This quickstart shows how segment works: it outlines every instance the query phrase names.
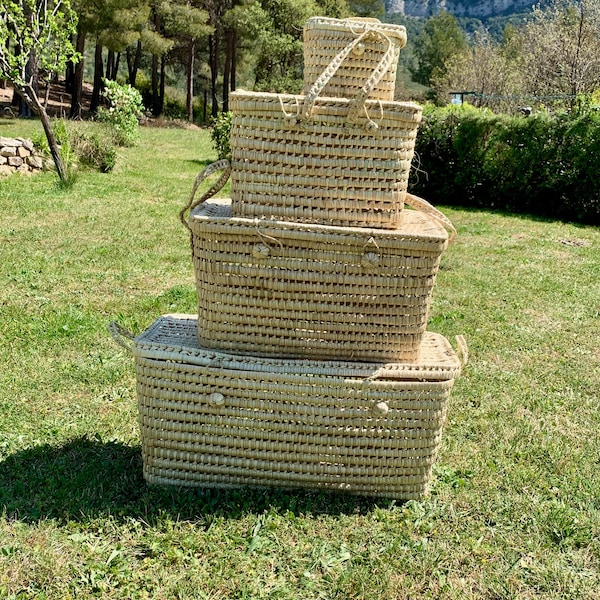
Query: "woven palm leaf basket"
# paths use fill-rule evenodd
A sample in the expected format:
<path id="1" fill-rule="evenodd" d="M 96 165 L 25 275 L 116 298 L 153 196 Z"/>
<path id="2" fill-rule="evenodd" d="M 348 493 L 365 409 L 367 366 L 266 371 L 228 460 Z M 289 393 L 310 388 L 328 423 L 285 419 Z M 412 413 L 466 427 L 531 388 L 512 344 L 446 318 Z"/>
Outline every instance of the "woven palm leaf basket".
<path id="1" fill-rule="evenodd" d="M 244 355 L 230 355 L 198 347 L 196 317 L 188 315 L 164 315 L 137 338 L 113 323 L 114 338 L 134 353 L 144 476 L 149 483 L 210 487 L 273 486 L 284 488 L 331 489 L 366 495 L 403 499 L 420 498 L 427 492 L 446 417 L 450 393 L 462 363 L 444 337 L 429 332 L 424 339 L 420 361 L 410 364 L 371 364 L 335 361 L 325 362 L 251 358 Z"/>
<path id="2" fill-rule="evenodd" d="M 230 94 L 230 107 L 233 113 L 231 131 L 231 187 L 232 209 L 236 216 L 273 218 L 298 222 L 394 229 L 399 227 L 418 127 L 422 116 L 422 108 L 417 104 L 375 100 L 320 97 L 318 91 L 306 96 L 298 95 L 237 91 Z"/>
<path id="3" fill-rule="evenodd" d="M 374 71 L 381 70 L 381 77 L 368 96 L 372 99 L 394 100 L 397 67 L 400 51 L 406 45 L 407 39 L 405 26 L 383 23 L 376 19 L 360 19 L 355 17 L 347 19 L 336 19 L 324 17 L 313 17 L 308 20 L 304 28 L 304 93 L 307 93 L 331 62 L 343 52 L 348 55 L 323 90 L 323 95 L 330 97 L 347 97 L 356 95 Z"/>
<path id="4" fill-rule="evenodd" d="M 298 358 L 408 361 L 417 359 L 428 316 L 431 297 L 442 252 L 447 248 L 449 237 L 445 223 L 420 210 L 407 210 L 400 230 L 387 230 L 329 226 L 232 217 L 228 199 L 206 201 L 193 209 L 187 222 L 191 232 L 193 260 L 198 301 L 199 339 L 202 346 L 223 351 L 270 357 L 285 355 Z"/>

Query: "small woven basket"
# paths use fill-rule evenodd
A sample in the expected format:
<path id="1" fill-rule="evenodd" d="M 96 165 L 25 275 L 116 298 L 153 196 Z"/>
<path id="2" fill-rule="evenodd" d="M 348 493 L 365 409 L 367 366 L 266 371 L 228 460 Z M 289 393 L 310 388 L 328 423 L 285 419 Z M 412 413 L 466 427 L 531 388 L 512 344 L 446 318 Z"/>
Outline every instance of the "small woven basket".
<path id="1" fill-rule="evenodd" d="M 441 438 L 451 389 L 461 370 L 461 361 L 443 336 L 427 333 L 419 362 L 411 364 L 375 364 L 254 359 L 244 355 L 224 354 L 200 348 L 197 341 L 198 323 L 194 315 L 165 315 L 137 338 L 112 323 L 115 339 L 134 353 L 144 476 L 149 483 L 210 487 L 271 486 L 290 488 L 343 490 L 351 493 L 401 499 L 417 499 L 426 494 Z"/>
<path id="2" fill-rule="evenodd" d="M 227 200 L 206 202 L 193 209 L 187 223 L 182 210 L 182 220 L 190 227 L 200 323 L 199 340 L 203 347 L 251 355 L 378 361 L 385 360 L 408 361 L 417 359 L 421 341 L 426 328 L 431 296 L 442 252 L 446 249 L 449 237 L 444 227 L 452 224 L 418 210 L 406 210 L 401 229 L 392 231 L 304 224 L 233 217 Z"/>
<path id="3" fill-rule="evenodd" d="M 361 99 L 323 98 L 315 94 L 307 96 L 235 91 L 230 96 L 230 105 L 233 112 L 231 135 L 232 160 L 231 181 L 232 210 L 236 216 L 255 217 L 274 217 L 281 220 L 320 224 L 395 229 L 400 223 L 417 132 L 423 109 L 415 103 L 386 102 Z"/>
<path id="4" fill-rule="evenodd" d="M 372 99 L 394 100 L 397 67 L 400 51 L 405 46 L 407 39 L 406 30 L 402 25 L 385 24 L 376 19 L 365 19 L 353 18 L 344 20 L 322 17 L 313 17 L 306 22 L 304 29 L 304 93 L 308 93 L 310 89 L 328 66 L 337 56 L 349 49 L 347 57 L 322 91 L 324 96 L 345 98 L 354 96 L 359 92 L 374 71 L 381 70 L 381 77 L 368 96 Z"/>

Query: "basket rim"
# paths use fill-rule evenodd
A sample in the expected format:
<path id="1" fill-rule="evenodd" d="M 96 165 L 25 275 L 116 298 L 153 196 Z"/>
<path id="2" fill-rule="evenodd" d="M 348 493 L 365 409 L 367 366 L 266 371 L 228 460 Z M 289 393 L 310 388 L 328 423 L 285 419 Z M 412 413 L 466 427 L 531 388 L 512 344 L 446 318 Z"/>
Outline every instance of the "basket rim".
<path id="1" fill-rule="evenodd" d="M 279 373 L 302 375 L 361 378 L 368 382 L 386 380 L 447 381 L 459 376 L 463 364 L 445 336 L 432 332 L 424 332 L 420 358 L 414 362 L 362 362 L 346 360 L 318 360 L 283 358 L 265 358 L 219 351 L 200 347 L 198 340 L 198 330 L 199 324 L 197 314 L 173 313 L 160 316 L 144 331 L 132 339 L 133 356 L 190 364 L 207 367 L 275 374 Z"/>
<path id="2" fill-rule="evenodd" d="M 292 240 L 312 235 L 321 237 L 327 235 L 338 239 L 347 245 L 356 244 L 363 245 L 373 238 L 378 244 L 387 242 L 391 247 L 398 248 L 404 243 L 409 244 L 416 241 L 421 245 L 428 243 L 436 247 L 442 244 L 444 250 L 448 244 L 449 234 L 440 222 L 418 210 L 404 209 L 401 214 L 400 226 L 396 229 L 334 225 L 281 220 L 270 218 L 255 218 L 232 216 L 231 198 L 211 198 L 193 209 L 189 217 L 190 229 L 209 227 L 216 228 L 232 228 L 276 232 L 278 238 Z M 425 226 L 429 227 L 427 232 L 411 233 L 410 227 Z"/>
<path id="3" fill-rule="evenodd" d="M 380 30 L 388 35 L 392 35 L 405 42 L 407 36 L 406 27 L 402 25 L 382 22 L 378 19 L 362 19 L 359 17 L 350 17 L 343 19 L 337 19 L 332 17 L 318 16 L 313 16 L 308 19 L 305 24 L 304 29 L 316 29 L 324 26 L 328 29 L 333 29 L 345 32 L 353 30 L 357 32 L 361 32 L 369 28 Z"/>
<path id="4" fill-rule="evenodd" d="M 236 101 L 240 102 L 256 100 L 271 101 L 280 107 L 282 102 L 295 103 L 303 103 L 306 94 L 297 94 L 253 91 L 238 88 L 231 92 L 229 97 L 230 101 Z M 372 108 L 380 108 L 384 111 L 393 112 L 397 112 L 401 109 L 411 111 L 420 115 L 423 110 L 423 106 L 416 102 L 410 101 L 383 100 L 366 98 L 365 106 Z M 345 108 L 352 102 L 352 98 L 337 97 L 329 96 L 318 96 L 315 101 L 315 106 L 322 105 L 340 105 Z"/>

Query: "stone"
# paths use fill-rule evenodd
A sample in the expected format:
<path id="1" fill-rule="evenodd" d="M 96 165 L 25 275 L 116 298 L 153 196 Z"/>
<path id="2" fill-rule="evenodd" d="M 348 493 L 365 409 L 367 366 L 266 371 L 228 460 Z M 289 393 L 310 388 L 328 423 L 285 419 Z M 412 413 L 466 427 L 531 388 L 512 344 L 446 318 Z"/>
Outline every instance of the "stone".
<path id="1" fill-rule="evenodd" d="M 0 147 L 0 155 L 2 156 L 9 157 L 16 156 L 17 151 L 15 146 L 2 146 L 4 147 Z"/>
<path id="2" fill-rule="evenodd" d="M 7 165 L 0 165 L 0 176 L 5 176 L 10 175 L 14 173 L 14 169 L 13 169 Z"/>
<path id="3" fill-rule="evenodd" d="M 24 162 L 22 158 L 17 156 L 11 156 L 8 158 L 8 162 L 9 166 L 18 167 L 20 167 Z"/>
<path id="4" fill-rule="evenodd" d="M 26 158 L 26 163 L 33 168 L 41 170 L 43 167 L 43 160 L 41 157 L 37 156 L 33 155 L 35 156 L 30 156 Z"/>
<path id="5" fill-rule="evenodd" d="M 22 158 L 30 157 L 31 153 L 32 152 L 23 146 L 21 146 L 17 148 L 17 155 Z"/>
<path id="6" fill-rule="evenodd" d="M 30 153 L 34 153 L 35 148 L 33 142 L 30 140 L 24 139 L 22 145 L 23 147 L 30 151 Z"/>
<path id="7" fill-rule="evenodd" d="M 7 163 L 8 161 L 7 157 L 1 156 L 0 154 L 0 165 L 3 165 Z"/>
<path id="8" fill-rule="evenodd" d="M 0 136 L 0 147 L 16 147 L 17 143 L 17 141 L 16 140 L 12 138 L 8 138 Z"/>

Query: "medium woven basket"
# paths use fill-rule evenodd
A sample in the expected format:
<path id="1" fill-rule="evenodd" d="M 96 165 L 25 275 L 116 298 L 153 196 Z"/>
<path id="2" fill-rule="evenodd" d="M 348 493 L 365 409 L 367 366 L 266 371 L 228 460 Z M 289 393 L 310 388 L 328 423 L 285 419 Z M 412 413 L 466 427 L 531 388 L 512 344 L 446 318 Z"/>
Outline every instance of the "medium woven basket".
<path id="1" fill-rule="evenodd" d="M 415 103 L 387 102 L 357 98 L 352 99 L 319 97 L 319 90 L 309 96 L 237 91 L 230 94 L 230 106 L 233 113 L 231 136 L 232 159 L 231 182 L 232 209 L 236 216 L 257 217 L 274 217 L 281 220 L 310 223 L 385 228 L 397 228 L 400 223 L 417 132 L 423 109 Z"/>
<path id="2" fill-rule="evenodd" d="M 232 217 L 227 200 L 204 202 L 192 211 L 188 222 L 191 234 L 200 323 L 199 340 L 203 347 L 258 356 L 276 356 L 374 361 L 389 360 L 405 361 L 417 359 L 421 341 L 426 328 L 431 296 L 441 256 L 448 243 L 448 233 L 438 219 L 416 210 L 406 210 L 402 227 L 395 231 L 304 224 Z"/>
<path id="3" fill-rule="evenodd" d="M 167 315 L 158 319 L 150 328 L 136 338 L 113 323 L 114 338 L 134 353 L 144 476 L 148 483 L 211 487 L 274 486 L 282 488 L 332 489 L 365 495 L 414 500 L 426 494 L 446 417 L 450 391 L 461 370 L 461 361 L 443 336 L 427 333 L 418 364 L 377 364 L 254 359 L 244 355 L 224 354 L 200 348 L 197 341 L 197 321 L 194 315 Z"/>
<path id="4" fill-rule="evenodd" d="M 322 17 L 314 17 L 308 20 L 304 28 L 304 93 L 307 93 L 331 62 L 342 53 L 345 53 L 343 62 L 323 90 L 323 96 L 347 98 L 353 96 L 360 91 L 374 71 L 381 70 L 381 77 L 368 96 L 372 99 L 394 100 L 397 67 L 400 51 L 406 44 L 407 39 L 406 30 L 402 25 L 385 24 L 376 19 L 337 19 Z"/>

